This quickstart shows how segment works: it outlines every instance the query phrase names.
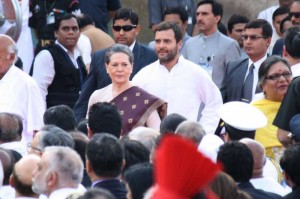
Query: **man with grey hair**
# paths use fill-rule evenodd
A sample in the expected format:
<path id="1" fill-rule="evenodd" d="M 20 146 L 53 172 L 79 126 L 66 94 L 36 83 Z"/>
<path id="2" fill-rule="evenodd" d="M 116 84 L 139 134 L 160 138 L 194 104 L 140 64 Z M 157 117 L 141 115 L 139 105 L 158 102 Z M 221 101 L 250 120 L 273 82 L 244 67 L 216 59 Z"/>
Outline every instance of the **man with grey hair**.
<path id="1" fill-rule="evenodd" d="M 200 143 L 202 139 L 206 134 L 206 133 L 203 127 L 198 122 L 192 121 L 182 121 L 184 122 L 180 123 L 175 132 L 175 134 L 177 134 L 181 136 L 190 140 L 198 146 Z"/>
<path id="2" fill-rule="evenodd" d="M 17 55 L 17 50 L 15 42 L 7 35 L 0 34 L 0 44 L 1 42 L 0 51 L 0 91 L 1 95 L 0 100 L 0 112 L 5 112 L 14 113 L 20 115 L 22 118 L 23 125 L 22 140 L 23 143 L 27 143 L 31 141 L 33 134 L 33 132 L 41 128 L 43 124 L 43 114 L 45 109 L 45 105 L 38 87 L 35 81 L 28 75 L 24 72 L 19 69 L 14 65 Z"/>
<path id="3" fill-rule="evenodd" d="M 45 148 L 49 146 L 63 146 L 73 148 L 75 144 L 73 139 L 70 134 L 67 133 L 67 132 L 60 128 L 54 125 L 46 125 L 39 131 L 35 134 L 31 143 L 29 147 L 28 148 L 28 153 L 32 154 L 36 154 L 41 156 Z"/>
<path id="4" fill-rule="evenodd" d="M 56 146 L 52 146 L 50 147 L 46 147 L 41 159 L 38 163 L 38 168 L 33 172 L 33 176 L 32 189 L 35 193 L 41 194 L 45 194 L 50 199 L 54 199 L 65 198 L 74 193 L 81 192 L 78 187 L 83 177 L 83 163 L 79 155 L 72 149 L 68 147 Z"/>

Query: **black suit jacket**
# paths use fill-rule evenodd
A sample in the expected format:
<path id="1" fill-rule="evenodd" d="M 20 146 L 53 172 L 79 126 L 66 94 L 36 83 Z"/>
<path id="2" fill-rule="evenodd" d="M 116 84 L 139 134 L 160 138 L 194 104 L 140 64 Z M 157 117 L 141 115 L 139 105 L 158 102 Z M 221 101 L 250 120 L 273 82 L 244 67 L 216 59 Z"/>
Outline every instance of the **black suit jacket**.
<path id="1" fill-rule="evenodd" d="M 282 199 L 282 197 L 281 196 L 274 193 L 268 192 L 258 189 L 257 189 L 249 182 L 241 182 L 243 183 L 239 183 L 238 186 L 240 189 L 248 193 L 252 198 L 253 199 Z"/>
<path id="2" fill-rule="evenodd" d="M 116 198 L 117 199 L 126 199 L 127 190 L 126 189 L 125 185 L 118 179 L 109 179 L 100 182 L 94 185 L 94 188 L 102 188 L 107 190 L 111 192 Z"/>
<path id="3" fill-rule="evenodd" d="M 272 55 L 277 55 L 282 57 L 283 52 L 284 40 L 285 39 L 281 38 L 276 41 L 272 51 Z"/>
<path id="4" fill-rule="evenodd" d="M 220 89 L 224 103 L 232 101 L 240 101 L 241 99 L 243 85 L 246 74 L 246 73 L 248 69 L 249 58 L 242 58 L 244 59 L 240 59 L 233 61 L 229 62 L 226 67 L 225 75 Z M 261 88 L 257 86 L 256 92 L 261 92 Z"/>
<path id="5" fill-rule="evenodd" d="M 82 87 L 81 93 L 73 109 L 74 111 L 77 122 L 86 117 L 88 102 L 90 97 L 95 90 L 100 89 L 110 84 L 111 80 L 108 74 L 106 73 L 104 55 L 109 48 L 98 51 L 93 55 L 90 67 L 90 71 Z M 153 50 L 137 42 L 136 41 L 134 48 L 133 47 L 134 61 L 133 71 L 130 78 L 131 80 L 135 74 L 141 69 L 145 66 L 150 64 L 157 60 L 157 56 Z"/>

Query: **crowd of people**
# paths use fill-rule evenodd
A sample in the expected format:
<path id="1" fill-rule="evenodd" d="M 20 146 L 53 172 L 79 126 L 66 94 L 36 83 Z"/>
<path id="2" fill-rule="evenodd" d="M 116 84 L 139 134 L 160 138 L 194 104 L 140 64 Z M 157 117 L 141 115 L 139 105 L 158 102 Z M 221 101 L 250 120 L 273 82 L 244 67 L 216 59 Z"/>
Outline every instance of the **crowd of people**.
<path id="1" fill-rule="evenodd" d="M 219 1 L 201 0 L 196 4 L 194 0 L 178 1 L 148 0 L 149 27 L 154 31 L 153 41 L 146 45 L 137 41 L 141 27 L 138 14 L 131 8 L 123 8 L 119 0 L 98 1 L 94 0 L 31 0 L 22 2 L 23 28 L 18 43 L 5 33 L 0 35 L 0 199 L 28 198 L 53 199 L 188 199 L 259 199 L 300 198 L 300 78 L 300 0 L 279 0 L 278 4 L 260 12 L 257 19 L 249 19 L 244 15 L 233 14 L 226 25 L 222 24 L 223 6 Z M 38 41 L 34 49 L 31 40 L 26 40 L 29 27 L 33 29 Z M 108 33 L 108 22 L 112 19 L 111 37 Z"/>

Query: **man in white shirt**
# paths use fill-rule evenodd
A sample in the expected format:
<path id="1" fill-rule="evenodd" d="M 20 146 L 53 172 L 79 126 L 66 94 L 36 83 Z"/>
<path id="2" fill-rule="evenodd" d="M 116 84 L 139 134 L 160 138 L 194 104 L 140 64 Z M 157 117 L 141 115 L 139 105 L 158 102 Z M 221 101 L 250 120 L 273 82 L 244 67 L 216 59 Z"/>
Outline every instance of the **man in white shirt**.
<path id="1" fill-rule="evenodd" d="M 295 0 L 279 0 L 278 5 L 275 5 L 268 8 L 260 12 L 258 16 L 258 19 L 263 19 L 267 20 L 271 25 L 274 23 L 272 23 L 273 21 L 272 17 L 275 10 L 280 7 L 284 7 L 289 8 L 294 1 Z M 274 26 L 272 26 L 272 27 L 273 29 L 274 32 L 275 30 Z"/>
<path id="2" fill-rule="evenodd" d="M 40 91 L 35 81 L 28 75 L 24 72 L 17 68 L 14 63 L 16 57 L 17 49 L 14 41 L 8 36 L 1 34 L 0 39 L 1 46 L 0 47 L 0 112 L 7 112 L 16 114 L 21 116 L 23 124 L 22 141 L 25 145 L 32 140 L 33 132 L 40 129 L 43 125 L 43 115 L 45 108 Z"/>
<path id="3" fill-rule="evenodd" d="M 79 155 L 72 149 L 68 147 L 56 146 L 51 146 L 45 148 L 44 152 L 38 164 L 38 168 L 33 172 L 33 176 L 32 189 L 35 193 L 40 194 L 45 194 L 50 199 L 59 199 L 66 198 L 74 193 L 83 192 L 78 189 L 78 187 L 83 177 L 83 163 Z"/>
<path id="4" fill-rule="evenodd" d="M 212 81 L 210 77 L 205 70 L 192 62 L 188 61 L 184 57 L 180 55 L 179 51 L 182 46 L 182 33 L 180 27 L 176 23 L 170 22 L 163 22 L 157 26 L 155 33 L 155 50 L 159 59 L 155 62 L 149 65 L 144 68 L 134 76 L 133 81 L 136 85 L 144 89 L 150 93 L 159 97 L 168 102 L 168 114 L 175 113 L 180 114 L 190 120 L 199 121 L 207 133 L 214 133 L 219 121 L 219 117 L 217 112 L 222 103 L 220 92 L 217 87 Z"/>

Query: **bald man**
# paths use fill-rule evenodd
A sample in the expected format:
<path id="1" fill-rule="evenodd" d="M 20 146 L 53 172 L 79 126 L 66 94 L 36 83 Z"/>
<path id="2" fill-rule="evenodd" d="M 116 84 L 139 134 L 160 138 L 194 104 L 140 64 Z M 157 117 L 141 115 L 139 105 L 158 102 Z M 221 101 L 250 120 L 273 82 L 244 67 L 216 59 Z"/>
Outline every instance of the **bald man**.
<path id="1" fill-rule="evenodd" d="M 22 143 L 27 144 L 32 138 L 34 131 L 40 129 L 43 125 L 43 114 L 45 110 L 45 105 L 38 87 L 34 79 L 19 69 L 14 65 L 17 55 L 17 48 L 15 43 L 10 37 L 6 35 L 0 34 L 0 91 L 1 95 L 0 100 L 0 112 L 6 112 L 13 113 L 17 114 L 22 117 L 23 125 L 22 139 Z"/>
<path id="2" fill-rule="evenodd" d="M 261 189 L 265 191 L 275 193 L 279 195 L 283 196 L 287 194 L 288 190 L 285 190 L 277 181 L 270 177 L 268 177 L 263 175 L 264 167 L 266 164 L 267 158 L 266 158 L 264 146 L 258 142 L 252 139 L 248 138 L 244 138 L 239 141 L 240 142 L 246 145 L 251 151 L 253 155 L 254 161 L 253 171 L 251 180 L 250 181 L 255 188 L 257 189 Z"/>
<path id="3" fill-rule="evenodd" d="M 25 198 L 23 197 L 30 198 L 38 198 L 38 194 L 34 193 L 31 188 L 32 184 L 32 174 L 35 169 L 37 169 L 40 158 L 39 156 L 33 154 L 29 154 L 16 163 L 14 167 L 13 172 L 10 178 L 10 184 L 15 190 L 16 198 Z"/>

